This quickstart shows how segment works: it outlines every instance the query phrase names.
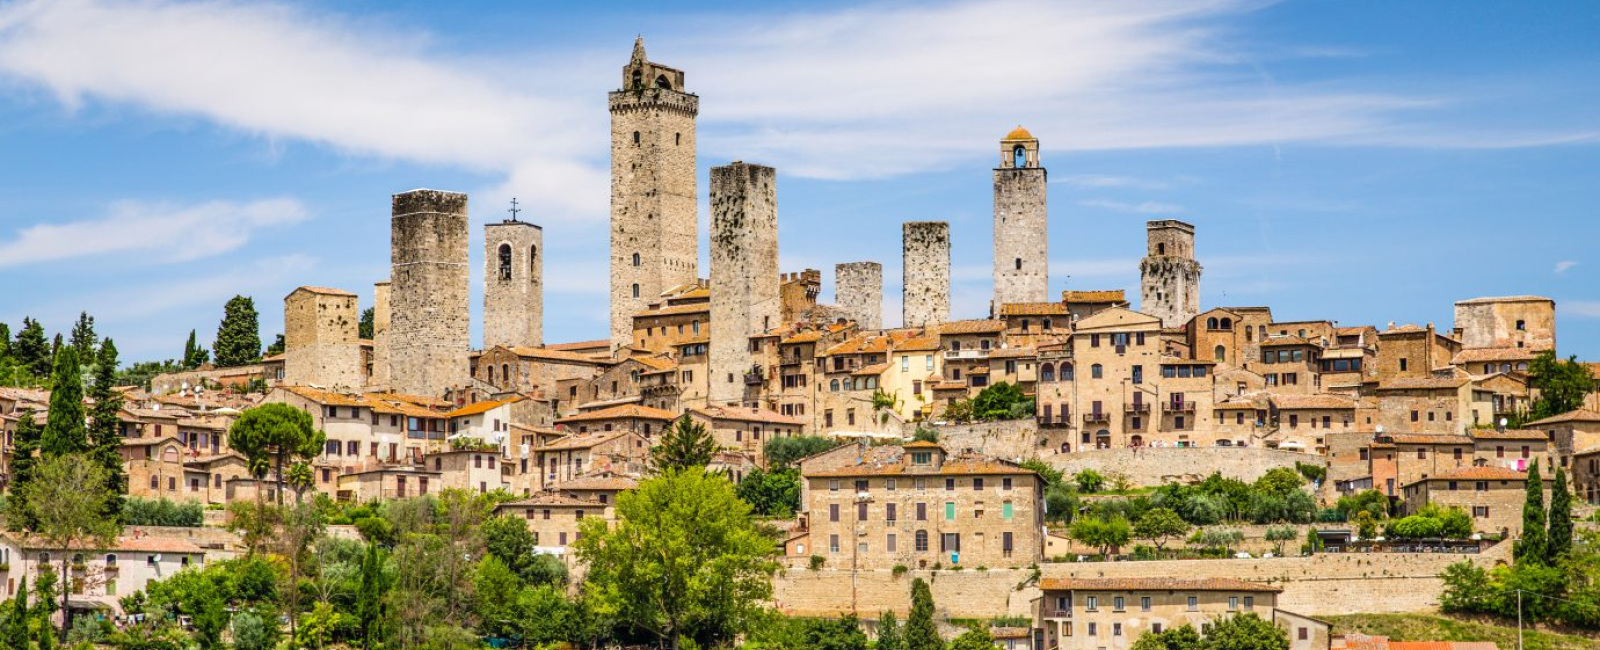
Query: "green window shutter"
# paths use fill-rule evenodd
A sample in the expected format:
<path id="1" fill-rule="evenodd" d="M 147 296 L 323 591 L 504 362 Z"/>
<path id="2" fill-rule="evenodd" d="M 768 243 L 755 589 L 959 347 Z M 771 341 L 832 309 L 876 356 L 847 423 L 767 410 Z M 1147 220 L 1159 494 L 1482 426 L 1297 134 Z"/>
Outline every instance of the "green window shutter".
<path id="1" fill-rule="evenodd" d="M 952 521 L 956 519 L 956 511 L 954 502 L 946 502 L 945 507 L 945 511 L 946 519 Z"/>
<path id="2" fill-rule="evenodd" d="M 1003 503 L 1002 512 L 1003 519 L 1010 520 L 1013 516 L 1013 503 L 1007 502 Z"/>

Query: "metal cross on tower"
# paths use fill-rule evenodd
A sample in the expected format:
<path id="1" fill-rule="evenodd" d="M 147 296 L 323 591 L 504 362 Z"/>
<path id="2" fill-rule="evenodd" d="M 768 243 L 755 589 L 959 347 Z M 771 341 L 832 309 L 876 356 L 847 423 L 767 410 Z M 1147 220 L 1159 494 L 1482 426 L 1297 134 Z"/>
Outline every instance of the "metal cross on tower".
<path id="1" fill-rule="evenodd" d="M 518 221 L 517 216 L 521 211 L 518 206 L 518 200 L 514 197 L 511 201 L 511 207 L 508 211 L 511 215 L 511 221 Z"/>

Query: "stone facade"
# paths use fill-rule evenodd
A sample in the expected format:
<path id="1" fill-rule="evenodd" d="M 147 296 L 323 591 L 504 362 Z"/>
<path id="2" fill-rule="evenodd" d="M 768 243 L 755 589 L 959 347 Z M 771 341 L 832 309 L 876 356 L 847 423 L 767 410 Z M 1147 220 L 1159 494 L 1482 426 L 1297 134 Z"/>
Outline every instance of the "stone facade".
<path id="1" fill-rule="evenodd" d="M 390 298 L 392 284 L 386 280 L 374 284 L 374 314 L 372 370 L 368 380 L 370 386 L 386 390 L 390 382 L 391 362 L 391 353 L 389 331 L 391 320 Z"/>
<path id="2" fill-rule="evenodd" d="M 1156 220 L 1147 223 L 1148 252 L 1140 266 L 1142 278 L 1140 311 L 1160 318 L 1164 327 L 1178 327 L 1188 322 L 1199 312 L 1199 286 L 1202 269 L 1194 254 L 1195 229 L 1193 225 L 1177 220 Z"/>
<path id="3" fill-rule="evenodd" d="M 996 314 L 1003 305 L 1013 303 L 1035 303 L 1049 300 L 1048 257 L 1047 170 L 1040 164 L 1038 140 L 1019 126 L 1000 142 L 1001 165 L 994 170 L 993 307 Z"/>
<path id="4" fill-rule="evenodd" d="M 347 291 L 317 287 L 300 287 L 288 295 L 284 300 L 285 334 L 285 384 L 312 385 L 333 390 L 359 390 L 365 383 L 358 333 L 359 313 L 356 295 Z"/>
<path id="5" fill-rule="evenodd" d="M 467 380 L 469 373 L 467 353 L 470 345 L 468 201 L 467 194 L 429 190 L 414 190 L 393 196 L 390 343 L 391 389 L 397 392 L 434 397 L 442 395 L 449 388 Z"/>
<path id="6" fill-rule="evenodd" d="M 484 325 L 484 349 L 499 346 L 542 346 L 543 283 L 542 228 L 527 222 L 508 220 L 485 226 Z"/>
<path id="7" fill-rule="evenodd" d="M 781 325 L 779 289 L 776 172 L 772 167 L 737 162 L 711 169 L 711 263 L 712 285 L 717 288 L 711 294 L 710 402 L 717 405 L 742 404 L 748 401 L 746 377 L 754 365 L 749 338 Z"/>
<path id="8" fill-rule="evenodd" d="M 611 123 L 611 337 L 614 349 L 632 342 L 633 317 L 669 288 L 694 283 L 698 276 L 698 239 L 695 138 L 698 97 L 684 91 L 684 72 L 647 60 L 641 38 L 635 45 L 630 62 L 624 66 L 622 88 L 608 95 Z"/>
<path id="9" fill-rule="evenodd" d="M 1036 627 L 1043 632 L 1046 647 L 1064 650 L 1095 650 L 1108 647 L 1128 647 L 1141 635 L 1187 625 L 1202 630 L 1207 622 L 1239 613 L 1252 612 L 1270 618 L 1282 589 L 1271 585 L 1228 579 L 1158 578 L 1092 578 L 1042 579 L 1039 584 L 1042 595 L 1035 620 Z"/>
<path id="10" fill-rule="evenodd" d="M 1419 480 L 1403 486 L 1402 515 L 1416 514 L 1425 506 L 1431 504 L 1449 508 L 1457 508 L 1470 515 L 1474 532 L 1520 535 L 1522 510 L 1526 498 L 1527 474 L 1497 467 L 1466 467 Z"/>
<path id="11" fill-rule="evenodd" d="M 883 273 L 881 264 L 869 261 L 836 264 L 835 270 L 835 293 L 837 306 L 845 312 L 845 316 L 856 323 L 863 329 L 873 330 L 882 328 Z"/>
<path id="12" fill-rule="evenodd" d="M 919 327 L 942 323 L 949 319 L 950 307 L 951 244 L 949 222 L 905 222 L 903 226 L 903 327 Z"/>
<path id="13" fill-rule="evenodd" d="M 1521 348 L 1533 350 L 1553 350 L 1555 346 L 1555 303 L 1552 299 L 1536 296 L 1478 298 L 1456 302 L 1454 306 L 1454 326 L 1463 348 Z"/>

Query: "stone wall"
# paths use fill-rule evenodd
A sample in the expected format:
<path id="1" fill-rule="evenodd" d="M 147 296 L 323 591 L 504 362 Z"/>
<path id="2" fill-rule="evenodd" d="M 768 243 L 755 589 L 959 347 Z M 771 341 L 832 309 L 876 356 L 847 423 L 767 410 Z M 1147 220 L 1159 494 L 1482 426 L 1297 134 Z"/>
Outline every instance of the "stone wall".
<path id="1" fill-rule="evenodd" d="M 1093 469 L 1102 474 L 1119 473 L 1125 475 L 1137 486 L 1152 486 L 1174 481 L 1185 482 L 1202 480 L 1213 472 L 1221 472 L 1224 476 L 1252 482 L 1274 467 L 1293 467 L 1298 462 L 1322 465 L 1325 459 L 1319 455 L 1258 447 L 1204 447 L 1186 448 L 1164 447 L 1160 448 L 1111 448 L 1041 456 L 1045 460 L 1069 476 L 1085 469 Z"/>
<path id="2" fill-rule="evenodd" d="M 1480 298 L 1456 302 L 1454 308 L 1454 328 L 1459 331 L 1463 348 L 1523 347 L 1535 350 L 1554 349 L 1556 330 L 1554 301 L 1548 298 L 1533 296 L 1514 296 L 1516 297 Z"/>
<path id="3" fill-rule="evenodd" d="M 1041 167 L 1013 168 L 994 169 L 993 301 L 995 309 L 1006 303 L 1048 302 L 1049 297 L 1046 170 Z"/>
<path id="4" fill-rule="evenodd" d="M 1148 253 L 1141 263 L 1141 299 L 1139 311 L 1161 318 L 1164 327 L 1180 327 L 1199 313 L 1199 283 L 1202 270 L 1194 255 L 1194 226 L 1174 219 L 1147 222 Z"/>
<path id="5" fill-rule="evenodd" d="M 754 360 L 749 347 L 749 337 L 781 325 L 779 286 L 776 172 L 772 167 L 737 162 L 711 169 L 711 294 L 710 386 L 709 401 L 716 405 L 739 404 L 746 402 L 745 374 L 751 370 Z"/>
<path id="6" fill-rule="evenodd" d="M 1032 418 L 1026 419 L 932 426 L 939 434 L 939 441 L 947 450 L 954 452 L 966 449 L 972 449 L 988 456 L 1010 460 L 1023 460 L 1044 454 L 1048 451 L 1038 448 L 1039 428 L 1036 420 Z"/>
<path id="7" fill-rule="evenodd" d="M 386 280 L 374 284 L 374 314 L 372 368 L 368 381 L 370 386 L 387 389 L 390 382 L 391 356 L 389 330 L 391 321 L 390 301 L 391 297 L 391 283 Z"/>
<path id="8" fill-rule="evenodd" d="M 438 397 L 449 387 L 465 382 L 469 375 L 467 354 L 470 346 L 468 198 L 466 194 L 431 190 L 416 190 L 394 195 L 392 206 L 392 304 L 390 324 L 391 387 L 395 392 Z"/>
<path id="9" fill-rule="evenodd" d="M 835 270 L 835 305 L 864 330 L 874 330 L 882 328 L 883 277 L 881 264 L 869 261 L 836 264 Z"/>
<path id="10" fill-rule="evenodd" d="M 950 302 L 951 243 L 949 222 L 905 222 L 903 226 L 903 327 L 920 327 L 933 323 L 943 323 L 949 320 Z"/>
<path id="11" fill-rule="evenodd" d="M 284 305 L 285 334 L 284 384 L 317 386 L 331 390 L 356 391 L 366 385 L 358 337 L 359 312 L 356 294 L 345 291 L 315 287 L 300 287 L 286 296 Z"/>
<path id="12" fill-rule="evenodd" d="M 485 225 L 484 325 L 483 348 L 487 349 L 498 345 L 536 347 L 542 345 L 542 300 L 543 292 L 542 269 L 542 227 L 518 220 Z"/>

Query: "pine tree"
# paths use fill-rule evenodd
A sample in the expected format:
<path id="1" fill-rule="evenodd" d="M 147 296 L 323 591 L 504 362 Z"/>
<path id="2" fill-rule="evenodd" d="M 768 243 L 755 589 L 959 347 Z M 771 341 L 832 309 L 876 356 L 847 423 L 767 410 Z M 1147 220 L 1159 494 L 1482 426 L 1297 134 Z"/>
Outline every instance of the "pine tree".
<path id="1" fill-rule="evenodd" d="M 1539 472 L 1539 466 L 1535 462 L 1528 472 L 1526 494 L 1523 515 L 1521 538 L 1513 548 L 1515 562 L 1527 562 L 1537 564 L 1545 564 L 1547 557 L 1548 545 L 1546 524 L 1547 516 L 1543 501 L 1543 482 Z"/>
<path id="2" fill-rule="evenodd" d="M 94 318 L 85 312 L 80 312 L 80 316 L 71 331 L 70 344 L 76 351 L 80 361 L 86 361 L 92 359 L 98 344 L 98 337 L 94 328 Z"/>
<path id="3" fill-rule="evenodd" d="M 28 587 L 26 575 L 21 578 L 10 615 L 4 622 L 5 650 L 30 650 L 31 646 L 29 626 L 30 615 L 28 601 Z"/>
<path id="4" fill-rule="evenodd" d="M 48 414 L 41 441 L 41 452 L 48 457 L 88 451 L 88 442 L 85 421 L 84 390 L 76 352 L 71 346 L 61 348 L 56 357 L 55 370 L 52 376 L 52 386 Z"/>
<path id="5" fill-rule="evenodd" d="M 934 604 L 930 588 L 920 577 L 912 582 L 912 607 L 904 631 L 904 650 L 941 650 L 945 647 L 933 619 L 934 613 Z"/>
<path id="6" fill-rule="evenodd" d="M 358 337 L 362 339 L 373 339 L 375 330 L 375 308 L 369 307 L 361 313 L 358 325 Z"/>
<path id="7" fill-rule="evenodd" d="M 887 610 L 881 614 L 878 624 L 875 650 L 905 650 L 904 634 L 893 611 Z"/>
<path id="8" fill-rule="evenodd" d="M 687 416 L 683 416 L 662 433 L 661 443 L 651 449 L 652 459 L 658 471 L 664 472 L 670 469 L 681 469 L 691 467 L 704 467 L 710 463 L 717 447 L 716 442 L 703 424 Z"/>
<path id="9" fill-rule="evenodd" d="M 0 323 L 0 359 L 4 359 L 10 356 L 11 350 L 11 332 L 9 324 L 4 323 Z"/>
<path id="10" fill-rule="evenodd" d="M 19 418 L 14 435 L 14 446 L 11 467 L 11 479 L 7 487 L 12 502 L 8 504 L 8 510 L 16 514 L 7 518 L 6 523 L 11 530 L 33 529 L 36 523 L 28 515 L 16 495 L 25 493 L 24 489 L 33 479 L 42 433 L 31 410 L 26 412 Z"/>
<path id="11" fill-rule="evenodd" d="M 362 647 L 368 650 L 382 645 L 383 635 L 382 623 L 385 617 L 385 593 L 388 587 L 383 568 L 383 557 L 377 542 L 368 543 L 367 551 L 361 565 L 360 584 L 357 594 L 356 614 L 361 634 Z"/>
<path id="12" fill-rule="evenodd" d="M 207 363 L 210 359 L 210 351 L 198 344 L 196 331 L 192 329 L 186 342 L 182 368 L 190 370 L 195 369 Z"/>
<path id="13" fill-rule="evenodd" d="M 1569 492 L 1564 468 L 1558 465 L 1553 480 L 1551 501 L 1548 518 L 1547 553 L 1549 558 L 1556 560 L 1566 555 L 1572 548 L 1573 534 L 1571 496 Z"/>
<path id="14" fill-rule="evenodd" d="M 263 352 L 267 356 L 272 356 L 284 353 L 286 347 L 284 335 L 280 333 L 275 336 L 274 342 Z"/>
<path id="15" fill-rule="evenodd" d="M 118 353 L 113 341 L 108 338 L 102 341 L 96 359 L 92 385 L 89 390 L 91 402 L 89 423 L 87 432 L 91 459 L 102 466 L 107 472 L 107 486 L 113 496 L 108 503 L 107 517 L 119 518 L 127 489 L 127 478 L 119 448 L 122 441 L 119 430 L 120 420 L 118 414 L 123 404 L 123 395 L 115 389 L 115 375 L 118 364 Z"/>
<path id="16" fill-rule="evenodd" d="M 51 371 L 49 343 L 42 325 L 38 321 L 24 316 L 22 327 L 16 335 L 15 342 L 11 347 L 11 356 L 37 379 L 47 377 Z"/>
<path id="17" fill-rule="evenodd" d="M 216 339 L 213 344 L 213 361 L 217 367 L 232 367 L 256 363 L 260 358 L 262 348 L 259 331 L 258 314 L 251 298 L 237 295 L 226 303 L 224 316 L 219 326 Z"/>

